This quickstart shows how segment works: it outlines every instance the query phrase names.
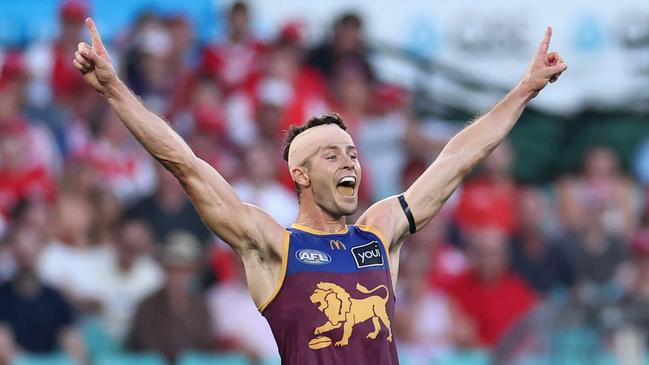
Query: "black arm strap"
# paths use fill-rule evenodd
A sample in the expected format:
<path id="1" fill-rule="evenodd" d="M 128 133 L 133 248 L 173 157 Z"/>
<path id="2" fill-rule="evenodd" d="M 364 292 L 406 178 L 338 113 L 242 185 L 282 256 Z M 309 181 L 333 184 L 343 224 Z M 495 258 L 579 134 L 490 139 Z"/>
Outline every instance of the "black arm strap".
<path id="1" fill-rule="evenodd" d="M 409 230 L 410 234 L 412 234 L 416 233 L 416 226 L 415 221 L 409 206 L 408 205 L 403 195 L 399 195 L 398 198 L 401 207 L 403 211 L 406 216 L 409 226 Z"/>

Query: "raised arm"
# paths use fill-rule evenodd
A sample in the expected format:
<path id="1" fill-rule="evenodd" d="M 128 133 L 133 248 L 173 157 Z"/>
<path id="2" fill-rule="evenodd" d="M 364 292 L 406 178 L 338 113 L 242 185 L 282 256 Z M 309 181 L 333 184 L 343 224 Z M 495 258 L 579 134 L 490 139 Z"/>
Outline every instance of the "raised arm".
<path id="1" fill-rule="evenodd" d="M 449 141 L 435 161 L 427 169 L 403 194 L 409 206 L 418 230 L 428 224 L 466 175 L 481 161 L 490 154 L 493 149 L 504 140 L 519 118 L 525 107 L 548 83 L 556 81 L 567 66 L 556 52 L 547 53 L 552 31 L 548 26 L 543 40 L 522 80 L 498 103 L 488 112 L 463 129 Z M 389 245 L 401 241 L 409 234 L 409 225 L 405 215 L 395 196 L 381 201 L 370 207 L 360 219 L 360 223 L 371 225 L 383 231 Z"/>
<path id="2" fill-rule="evenodd" d="M 166 122 L 150 111 L 139 100 L 117 76 L 95 25 L 91 19 L 87 19 L 86 24 L 91 34 L 92 40 L 91 46 L 83 42 L 79 43 L 73 64 L 82 74 L 87 83 L 103 95 L 125 125 L 144 148 L 178 179 L 206 224 L 221 238 L 243 255 L 248 248 L 266 250 L 270 249 L 276 253 L 280 253 L 284 229 L 263 211 L 253 206 L 243 203 L 222 176 L 208 164 L 196 156 L 187 144 Z"/>

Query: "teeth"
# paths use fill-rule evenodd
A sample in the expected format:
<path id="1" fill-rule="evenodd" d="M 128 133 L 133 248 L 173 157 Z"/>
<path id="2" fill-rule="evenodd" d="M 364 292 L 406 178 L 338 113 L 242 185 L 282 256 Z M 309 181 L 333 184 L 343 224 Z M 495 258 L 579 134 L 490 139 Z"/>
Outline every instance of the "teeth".
<path id="1" fill-rule="evenodd" d="M 357 178 L 349 176 L 347 177 L 343 177 L 340 181 L 340 183 L 350 183 L 355 184 Z"/>

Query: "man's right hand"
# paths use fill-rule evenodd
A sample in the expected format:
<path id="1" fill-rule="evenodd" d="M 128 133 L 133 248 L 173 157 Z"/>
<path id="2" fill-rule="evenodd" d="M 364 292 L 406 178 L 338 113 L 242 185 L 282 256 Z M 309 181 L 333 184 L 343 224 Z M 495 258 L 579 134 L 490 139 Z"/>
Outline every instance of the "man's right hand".
<path id="1" fill-rule="evenodd" d="M 112 65 L 111 60 L 103 44 L 94 22 L 91 18 L 87 18 L 85 22 L 87 27 L 90 32 L 92 40 L 92 47 L 84 42 L 80 42 L 73 62 L 74 66 L 81 72 L 86 82 L 92 86 L 99 93 L 107 97 L 111 86 L 117 83 L 118 79 Z"/>
<path id="2" fill-rule="evenodd" d="M 552 32 L 552 27 L 547 27 L 544 37 L 537 52 L 531 62 L 528 69 L 520 84 L 535 97 L 548 83 L 554 83 L 567 68 L 567 65 L 556 51 L 548 53 Z"/>

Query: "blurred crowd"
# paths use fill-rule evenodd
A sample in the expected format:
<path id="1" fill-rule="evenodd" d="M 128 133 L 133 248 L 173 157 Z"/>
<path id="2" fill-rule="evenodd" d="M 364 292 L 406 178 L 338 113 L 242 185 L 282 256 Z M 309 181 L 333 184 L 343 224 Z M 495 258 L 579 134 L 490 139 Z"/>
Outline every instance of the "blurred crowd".
<path id="1" fill-rule="evenodd" d="M 157 352 L 172 362 L 185 351 L 238 352 L 255 361 L 278 357 L 271 331 L 249 298 L 240 261 L 201 222 L 177 181 L 139 146 L 102 98 L 85 84 L 71 62 L 79 41 L 87 39 L 84 21 L 90 10 L 84 2 L 66 1 L 60 6 L 60 35 L 51 42 L 33 42 L 23 49 L 2 49 L 0 84 L 0 365 L 27 353 L 63 352 L 85 364 L 103 351 Z M 498 148 L 449 200 L 434 222 L 404 244 L 397 291 L 396 338 L 401 354 L 416 364 L 468 349 L 497 349 L 510 342 L 513 334 L 558 295 L 584 311 L 580 322 L 599 329 L 630 325 L 642 334 L 649 326 L 649 218 L 643 184 L 649 182 L 649 145 L 637 155 L 635 180 L 623 172 L 615 150 L 595 145 L 584 157 L 581 169 L 542 186 L 521 186 L 511 173 L 515 152 L 507 142 Z M 251 31 L 251 11 L 245 3 L 236 2 L 226 11 L 224 37 L 204 46 L 194 41 L 192 18 L 144 12 L 108 44 L 112 59 L 125 83 L 184 137 L 198 155 L 217 169 L 244 200 L 262 207 L 287 227 L 297 215 L 297 198 L 281 153 L 284 132 L 290 124 L 305 121 L 309 116 L 335 111 L 343 117 L 360 149 L 363 175 L 359 213 L 377 200 L 405 189 L 432 161 L 460 124 L 414 118 L 412 92 L 384 82 L 372 67 L 369 48 L 363 37 L 363 19 L 355 13 L 340 14 L 323 40 L 308 43 L 303 23 L 287 22 L 271 41 L 260 42 Z"/>

